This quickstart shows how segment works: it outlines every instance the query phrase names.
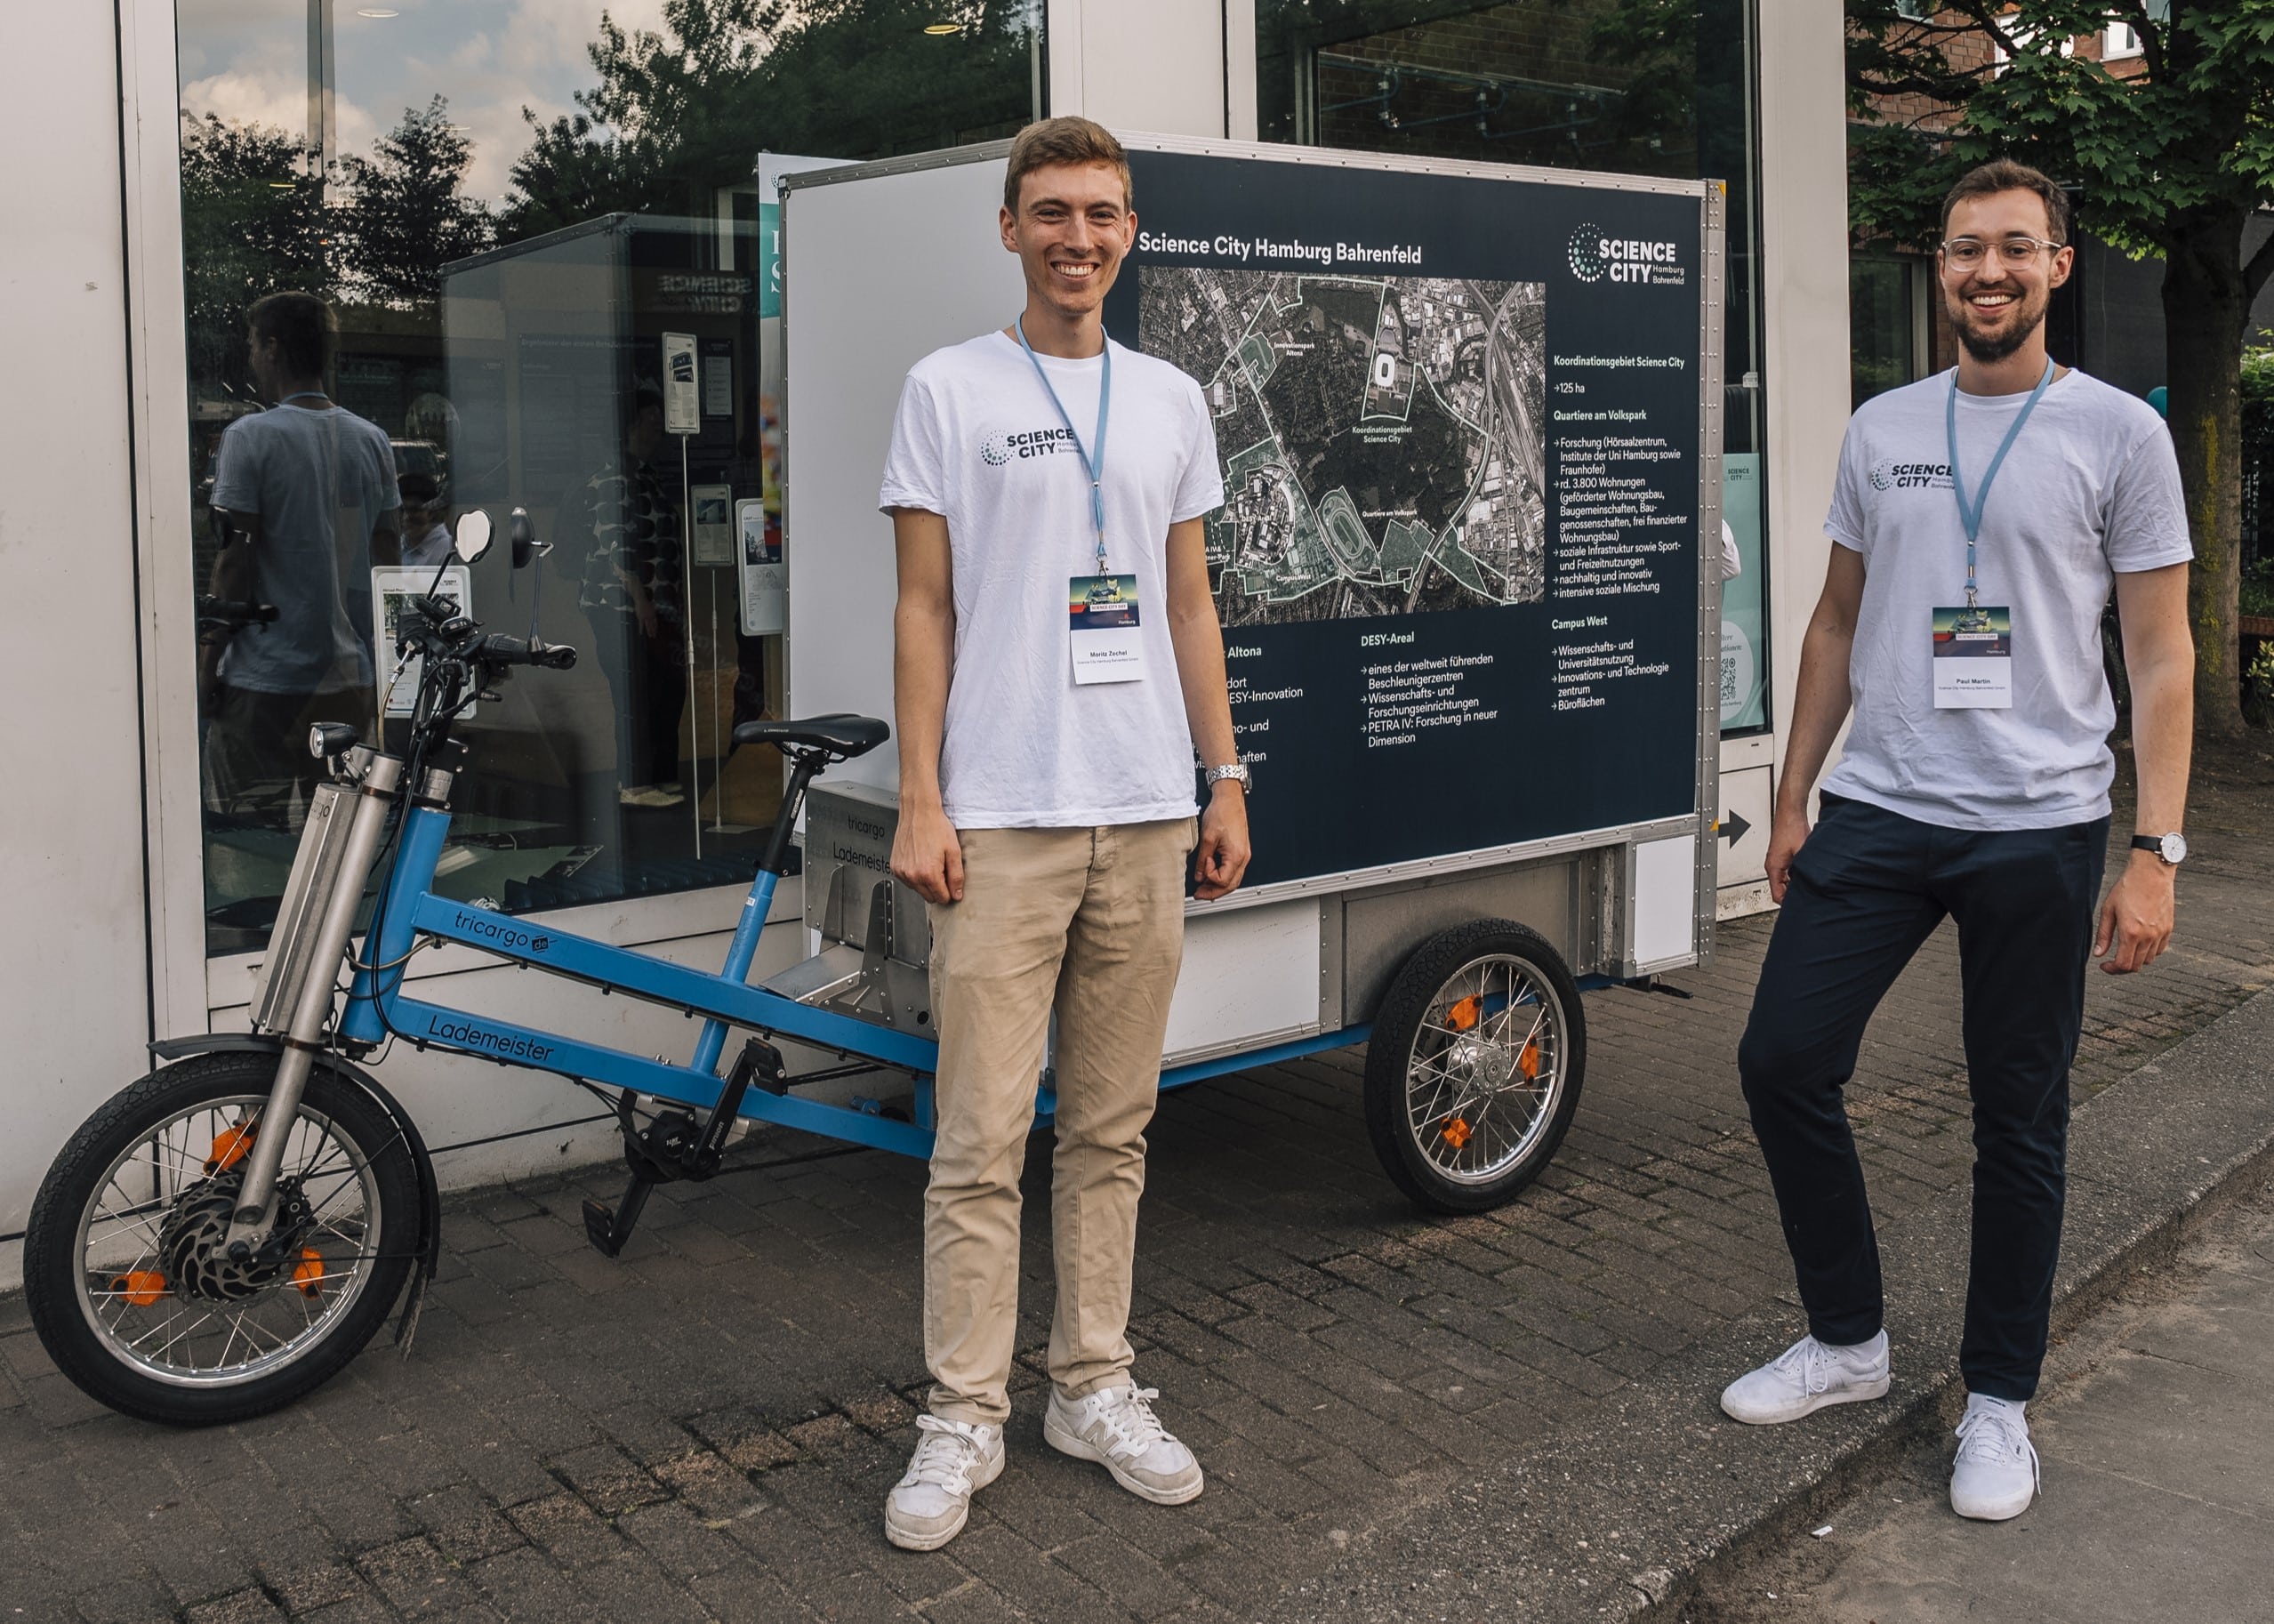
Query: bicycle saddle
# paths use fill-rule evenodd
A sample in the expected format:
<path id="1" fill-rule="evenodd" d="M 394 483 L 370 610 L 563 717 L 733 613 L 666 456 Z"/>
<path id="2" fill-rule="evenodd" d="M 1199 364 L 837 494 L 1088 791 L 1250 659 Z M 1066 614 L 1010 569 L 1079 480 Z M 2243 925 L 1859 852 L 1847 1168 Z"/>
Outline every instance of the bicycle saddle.
<path id="1" fill-rule="evenodd" d="M 735 726 L 731 737 L 736 745 L 766 744 L 821 749 L 845 760 L 863 755 L 889 737 L 889 727 L 882 720 L 849 713 L 834 713 L 800 720 L 749 721 Z"/>

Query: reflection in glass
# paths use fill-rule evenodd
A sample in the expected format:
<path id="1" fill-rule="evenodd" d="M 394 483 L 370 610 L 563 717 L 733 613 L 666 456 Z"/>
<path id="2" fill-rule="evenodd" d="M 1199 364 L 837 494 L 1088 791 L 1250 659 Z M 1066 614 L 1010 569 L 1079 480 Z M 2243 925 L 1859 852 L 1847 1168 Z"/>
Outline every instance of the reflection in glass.
<path id="1" fill-rule="evenodd" d="M 1041 0 L 675 0 L 591 5 L 474 0 L 357 9 L 334 0 L 178 0 L 184 260 L 210 950 L 257 949 L 266 939 L 317 767 L 303 746 L 308 719 L 398 729 L 387 617 L 404 592 L 439 578 L 491 627 L 578 647 L 573 671 L 517 671 L 462 732 L 470 750 L 438 888 L 521 910 L 743 880 L 780 791 L 772 750 L 733 750 L 733 724 L 771 712 L 779 697 L 778 603 L 753 615 L 744 557 L 778 579 L 782 547 L 770 310 L 761 321 L 759 151 L 860 160 L 1008 135 L 1037 113 L 1042 79 Z M 264 362 L 249 320 L 260 300 L 289 292 L 323 317 L 324 353 L 286 367 Z M 452 559 L 453 521 L 477 508 L 501 524 L 523 506 L 545 548 L 498 548 L 470 567 Z"/>
<path id="2" fill-rule="evenodd" d="M 255 301 L 247 315 L 246 366 L 271 409 L 229 422 L 216 446 L 210 506 L 219 544 L 202 609 L 212 628 L 201 646 L 200 696 L 209 721 L 205 755 L 205 804 L 212 818 L 258 825 L 289 820 L 316 786 L 321 768 L 303 744 L 312 723 L 367 716 L 373 687 L 372 630 L 363 590 L 373 560 L 399 551 L 402 506 L 391 445 L 383 430 L 333 403 L 325 388 L 333 344 L 333 310 L 313 294 L 285 291 Z"/>
<path id="3" fill-rule="evenodd" d="M 1917 358 L 1915 282 L 1920 265 L 1912 260 L 1850 258 L 1852 406 L 1860 406 L 1873 396 L 1911 382 L 1922 374 Z"/>

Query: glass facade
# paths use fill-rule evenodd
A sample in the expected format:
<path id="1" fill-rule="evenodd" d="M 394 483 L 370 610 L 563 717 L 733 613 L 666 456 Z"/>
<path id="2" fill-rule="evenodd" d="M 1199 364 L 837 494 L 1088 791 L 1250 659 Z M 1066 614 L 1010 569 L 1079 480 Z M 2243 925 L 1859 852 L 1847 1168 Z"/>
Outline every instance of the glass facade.
<path id="1" fill-rule="evenodd" d="M 761 152 L 856 161 L 999 138 L 1038 116 L 1044 81 L 1041 0 L 822 0 L 787 9 L 735 0 L 533 5 L 516 0 L 181 0 L 177 8 L 191 514 L 200 600 L 199 704 L 209 951 L 256 949 L 267 939 L 317 767 L 301 744 L 311 720 L 355 722 L 368 738 L 400 727 L 407 701 L 386 631 L 395 602 L 438 581 L 490 628 L 575 646 L 574 671 L 518 671 L 474 715 L 438 889 L 521 911 L 746 880 L 782 781 L 771 750 L 732 748 L 734 724 L 775 712 L 781 678 L 771 197 L 758 181 Z M 500 522 L 525 509 L 542 547 L 524 567 L 502 546 L 470 568 L 449 562 L 449 526 L 475 507 Z"/>
<path id="2" fill-rule="evenodd" d="M 1876 395 L 1916 380 L 1927 371 L 1919 342 L 1923 306 L 1919 280 L 1932 274 L 1932 261 L 1852 257 L 1849 267 L 1852 406 L 1858 406 Z"/>
<path id="3" fill-rule="evenodd" d="M 1765 505 L 1760 499 L 1763 449 L 1754 7 L 1751 0 L 1528 0 L 1482 6 L 1472 0 L 1256 0 L 1258 133 L 1266 140 L 1426 157 L 1722 181 L 1728 184 L 1724 509 L 1738 543 L 1743 572 L 1724 584 L 1723 729 L 1732 736 L 1766 728 Z"/>

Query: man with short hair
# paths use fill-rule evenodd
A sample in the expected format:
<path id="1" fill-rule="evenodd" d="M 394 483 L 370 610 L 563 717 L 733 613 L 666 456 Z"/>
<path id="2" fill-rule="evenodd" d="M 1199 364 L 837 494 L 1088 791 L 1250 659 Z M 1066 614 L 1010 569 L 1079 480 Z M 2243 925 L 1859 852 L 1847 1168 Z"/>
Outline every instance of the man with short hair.
<path id="1" fill-rule="evenodd" d="M 936 1136 L 925 1212 L 925 1337 L 934 1383 L 911 1467 L 887 1499 L 887 1537 L 907 1549 L 937 1549 L 964 1527 L 971 1493 L 1000 1473 L 1016 1323 L 1022 1166 L 1054 1015 L 1056 1108 L 1052 1218 L 1057 1287 L 1044 1437 L 1063 1452 L 1102 1463 L 1122 1487 L 1156 1504 L 1181 1504 L 1202 1491 L 1201 1467 L 1154 1416 L 1126 1340 L 1137 1211 L 1170 1000 L 1181 962 L 1185 856 L 1194 851 L 1195 896 L 1209 900 L 1235 889 L 1249 861 L 1245 776 L 1233 741 L 1220 633 L 1207 572 L 1201 519 L 1223 501 L 1212 423 L 1199 384 L 1173 366 L 1108 341 L 1100 308 L 1137 232 L 1126 155 L 1113 135 L 1085 118 L 1058 117 L 1028 127 L 1012 146 L 999 227 L 1027 283 L 1025 312 L 1009 326 L 928 356 L 908 374 L 880 497 L 894 523 L 898 567 L 895 671 L 901 785 L 892 871 L 930 903 L 932 1014 L 937 1030 Z M 1194 743 L 1208 779 L 1208 804 L 1194 824 Z"/>
<path id="2" fill-rule="evenodd" d="M 1770 1424 L 1886 1393 L 1890 1379 L 1878 1258 L 1863 1177 L 1842 1097 L 1871 1010 L 1944 916 L 1957 925 L 1974 1146 L 1973 1241 L 1960 1361 L 1969 1393 L 1949 1492 L 1960 1515 L 1993 1521 L 2020 1515 L 2037 1489 L 2025 1415 L 2043 1361 L 2063 1206 L 2069 1072 L 2080 1031 L 2086 960 L 2117 974 L 2144 969 L 2169 943 L 2191 737 L 2192 649 L 2185 610 L 2190 544 L 2173 444 L 2152 407 L 2047 358 L 2043 324 L 2051 292 L 2070 274 L 2066 198 L 2036 170 L 2002 160 L 1965 175 L 1944 203 L 1940 283 L 1963 352 L 1956 370 L 1874 398 L 1851 421 L 1826 531 L 1834 543 L 1826 585 L 1806 633 L 1785 774 L 1779 784 L 1766 870 L 1780 914 L 1738 1061 L 1809 1318 L 1809 1335 L 1724 1391 L 1722 1407 L 1738 1420 Z M 2103 672 L 2098 625 L 2113 583 L 2132 689 L 2138 808 L 2126 865 L 2095 916 L 2110 813 L 2112 701 Z M 1851 728 L 1812 832 L 1807 798 L 1844 718 Z"/>
<path id="3" fill-rule="evenodd" d="M 218 599 L 272 606 L 275 619 L 239 626 L 200 672 L 208 702 L 205 775 L 208 808 L 279 828 L 294 826 L 325 768 L 305 747 L 312 721 L 368 719 L 374 714 L 370 565 L 396 560 L 400 502 L 392 448 L 384 430 L 333 403 L 325 385 L 335 334 L 331 307 L 313 293 L 285 292 L 263 296 L 248 311 L 248 366 L 269 409 L 230 422 L 221 441 L 211 502 L 245 543 L 225 542 L 208 589 Z"/>

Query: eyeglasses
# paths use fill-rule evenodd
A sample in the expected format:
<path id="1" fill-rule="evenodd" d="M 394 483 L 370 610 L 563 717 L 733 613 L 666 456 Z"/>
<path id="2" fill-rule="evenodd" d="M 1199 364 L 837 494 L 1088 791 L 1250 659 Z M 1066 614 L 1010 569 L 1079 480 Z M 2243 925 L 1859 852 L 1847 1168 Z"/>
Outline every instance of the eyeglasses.
<path id="1" fill-rule="evenodd" d="M 2016 269 L 2025 269 L 2036 261 L 2040 251 L 2057 253 L 2064 245 L 2023 236 L 2011 236 L 1995 245 L 2003 266 Z M 1945 241 L 1940 249 L 1948 265 L 1961 270 L 1971 270 L 1981 266 L 1992 245 L 1969 237 Z"/>

